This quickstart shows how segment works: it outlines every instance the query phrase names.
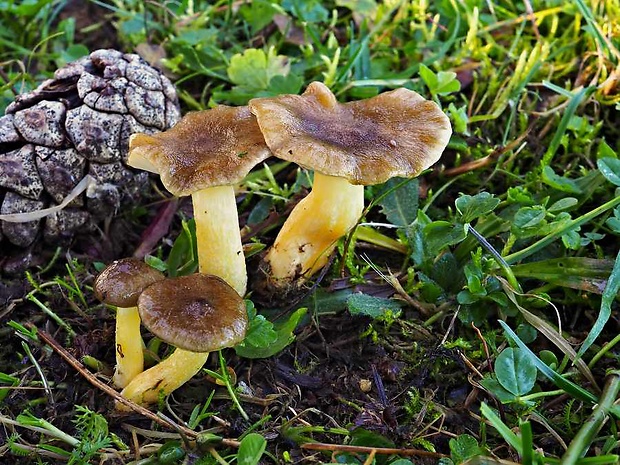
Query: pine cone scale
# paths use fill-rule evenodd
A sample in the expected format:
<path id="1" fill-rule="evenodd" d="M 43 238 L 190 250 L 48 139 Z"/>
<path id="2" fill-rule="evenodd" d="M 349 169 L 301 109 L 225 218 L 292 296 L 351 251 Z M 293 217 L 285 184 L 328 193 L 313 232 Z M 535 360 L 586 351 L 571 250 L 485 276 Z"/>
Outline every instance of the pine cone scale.
<path id="1" fill-rule="evenodd" d="M 34 144 L 52 147 L 61 147 L 65 141 L 65 136 L 63 128 L 63 124 L 66 116 L 66 111 L 63 103 L 44 100 L 38 103 L 31 108 L 18 111 L 14 114 L 14 124 L 17 131 L 26 141 Z"/>
<path id="2" fill-rule="evenodd" d="M 22 196 L 34 200 L 38 200 L 43 190 L 43 185 L 36 167 L 34 146 L 29 144 L 0 156 L 0 186 L 14 191 Z"/>

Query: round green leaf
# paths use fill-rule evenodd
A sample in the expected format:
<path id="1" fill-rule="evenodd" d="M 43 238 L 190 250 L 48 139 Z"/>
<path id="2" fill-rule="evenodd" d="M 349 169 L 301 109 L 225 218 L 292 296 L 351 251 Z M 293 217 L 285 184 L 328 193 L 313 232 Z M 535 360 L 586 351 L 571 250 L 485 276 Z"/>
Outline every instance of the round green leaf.
<path id="1" fill-rule="evenodd" d="M 573 197 L 565 197 L 553 203 L 548 209 L 548 213 L 556 213 L 564 210 L 568 210 L 578 204 L 578 200 Z"/>
<path id="2" fill-rule="evenodd" d="M 539 358 L 547 365 L 552 369 L 556 369 L 559 364 L 559 362 L 556 355 L 552 352 L 548 350 L 542 350 L 539 354 Z"/>
<path id="3" fill-rule="evenodd" d="M 535 226 L 542 222 L 546 216 L 546 212 L 543 206 L 535 206 L 533 207 L 524 207 L 518 210 L 518 211 L 515 215 L 513 222 L 513 228 L 518 229 L 530 228 Z"/>
<path id="4" fill-rule="evenodd" d="M 266 448 L 267 443 L 264 437 L 256 433 L 250 433 L 242 439 L 238 450 L 237 459 L 237 463 L 240 465 L 257 465 L 259 462 Z"/>
<path id="5" fill-rule="evenodd" d="M 462 218 L 461 217 L 461 222 L 466 223 L 470 222 L 479 217 L 487 215 L 493 211 L 500 204 L 500 200 L 487 192 L 482 192 L 473 196 L 467 195 L 462 195 L 455 201 L 455 205 Z"/>
<path id="6" fill-rule="evenodd" d="M 495 374 L 500 384 L 508 391 L 517 396 L 521 396 L 526 394 L 531 391 L 536 381 L 537 369 L 525 352 L 518 348 L 507 348 L 500 353 L 495 362 Z"/>
<path id="7" fill-rule="evenodd" d="M 478 444 L 478 441 L 472 436 L 468 434 L 461 434 L 460 436 L 450 439 L 449 444 L 452 458 L 454 462 L 461 463 L 475 456 L 481 455 L 482 451 Z"/>
<path id="8" fill-rule="evenodd" d="M 620 187 L 620 160 L 615 158 L 605 157 L 597 160 L 597 165 L 600 171 L 606 179 L 615 185 Z"/>

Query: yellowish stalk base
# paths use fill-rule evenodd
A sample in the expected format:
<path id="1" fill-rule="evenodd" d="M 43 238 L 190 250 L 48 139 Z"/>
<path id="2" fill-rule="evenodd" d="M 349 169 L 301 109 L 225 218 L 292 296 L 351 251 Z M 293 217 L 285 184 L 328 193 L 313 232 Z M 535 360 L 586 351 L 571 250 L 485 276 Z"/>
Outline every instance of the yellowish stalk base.
<path id="1" fill-rule="evenodd" d="M 122 390 L 121 395 L 126 398 L 141 405 L 154 403 L 158 401 L 160 393 L 167 395 L 174 391 L 185 383 L 198 373 L 207 360 L 209 353 L 197 353 L 179 349 L 176 349 L 171 356 L 161 362 L 138 375 Z M 125 408 L 120 405 L 116 406 L 120 409 Z"/>
<path id="2" fill-rule="evenodd" d="M 274 287 L 287 287 L 294 282 L 299 283 L 324 267 L 338 240 L 349 232 L 358 223 L 364 208 L 363 186 L 350 184 L 346 179 L 324 175 L 315 171 L 313 190 L 293 210 L 280 231 L 272 247 L 267 254 L 265 260 Z"/>
<path id="3" fill-rule="evenodd" d="M 144 369 L 143 344 L 140 331 L 140 317 L 136 307 L 118 308 L 116 318 L 116 367 L 113 379 L 114 385 L 118 388 L 123 388 Z"/>

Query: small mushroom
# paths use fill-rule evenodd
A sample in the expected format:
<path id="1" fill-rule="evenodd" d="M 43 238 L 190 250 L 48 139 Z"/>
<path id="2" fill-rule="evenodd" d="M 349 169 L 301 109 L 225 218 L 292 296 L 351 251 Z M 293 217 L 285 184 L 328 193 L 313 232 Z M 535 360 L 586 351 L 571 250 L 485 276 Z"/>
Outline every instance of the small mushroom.
<path id="1" fill-rule="evenodd" d="M 166 279 L 153 284 L 144 290 L 138 300 L 138 309 L 144 325 L 154 334 L 166 342 L 178 347 L 172 355 L 157 365 L 143 372 L 132 380 L 121 393 L 124 397 L 141 404 L 156 402 L 161 391 L 167 395 L 182 385 L 194 376 L 206 362 L 209 352 L 236 345 L 244 339 L 248 323 L 246 308 L 243 300 L 235 290 L 219 277 L 197 273 L 187 276 Z"/>
<path id="2" fill-rule="evenodd" d="M 154 135 L 138 134 L 131 137 L 128 165 L 159 174 L 163 184 L 172 194 L 178 196 L 191 195 L 194 207 L 199 267 L 201 272 L 219 276 L 231 285 L 240 295 L 244 295 L 247 283 L 247 274 L 241 239 L 233 185 L 241 181 L 256 164 L 267 158 L 270 154 L 256 121 L 247 107 L 219 106 L 209 110 L 189 113 L 172 129 Z"/>
<path id="3" fill-rule="evenodd" d="M 114 384 L 119 388 L 123 388 L 134 378 L 143 371 L 144 360 L 143 355 L 143 343 L 140 332 L 140 318 L 137 307 L 139 294 L 148 286 L 165 278 L 163 274 L 140 260 L 133 258 L 127 258 L 115 261 L 106 267 L 97 277 L 94 284 L 94 294 L 97 299 L 107 304 L 117 307 L 116 324 L 116 367 L 113 379 Z"/>
<path id="4" fill-rule="evenodd" d="M 296 163 L 304 168 L 314 170 L 313 190 L 292 211 L 264 259 L 270 287 L 274 290 L 284 290 L 301 283 L 324 266 L 337 241 L 356 225 L 362 214 L 364 206 L 363 186 L 385 182 L 392 177 L 414 177 L 439 159 L 450 138 L 451 130 L 449 119 L 436 104 L 405 88 L 389 91 L 369 99 L 341 104 L 324 84 L 313 81 L 302 95 L 283 95 L 271 98 L 257 98 L 249 102 L 250 111 L 255 115 L 266 142 L 274 156 Z"/>

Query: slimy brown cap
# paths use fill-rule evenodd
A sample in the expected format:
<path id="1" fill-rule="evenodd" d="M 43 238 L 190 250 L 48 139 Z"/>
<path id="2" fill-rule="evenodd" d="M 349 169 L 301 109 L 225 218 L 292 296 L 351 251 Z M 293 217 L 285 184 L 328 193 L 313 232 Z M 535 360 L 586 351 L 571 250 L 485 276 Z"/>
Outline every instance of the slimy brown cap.
<path id="1" fill-rule="evenodd" d="M 191 195 L 195 191 L 210 187 L 234 184 L 242 180 L 254 166 L 271 155 L 255 118 L 246 107 L 218 106 L 208 110 L 188 113 L 172 129 L 152 135 L 136 134 L 130 140 L 130 149 L 128 163 L 132 166 L 157 172 L 167 190 L 177 196 Z"/>
<path id="2" fill-rule="evenodd" d="M 235 345 L 244 339 L 248 324 L 246 307 L 243 300 L 235 290 L 219 277 L 197 273 L 190 275 L 162 280 L 148 287 L 140 296 L 138 302 L 138 310 L 143 324 L 154 334 L 166 342 L 182 349 L 194 352 L 208 352 Z"/>
<path id="3" fill-rule="evenodd" d="M 94 294 L 97 299 L 107 304 L 125 308 L 134 307 L 137 305 L 138 297 L 143 290 L 150 285 L 165 278 L 162 273 L 148 265 L 144 261 L 134 258 L 125 258 L 113 262 L 104 269 L 97 277 L 94 284 Z"/>
<path id="4" fill-rule="evenodd" d="M 275 97 L 253 99 L 249 103 L 250 110 L 256 117 L 268 147 L 275 156 L 327 175 L 345 178 L 353 184 L 371 185 L 384 182 L 393 177 L 413 177 L 429 167 L 439 159 L 450 138 L 451 126 L 448 118 L 434 102 L 426 100 L 416 92 L 403 88 L 383 93 L 372 98 L 340 104 L 328 88 L 322 83 L 312 82 L 302 95 L 283 95 Z"/>

